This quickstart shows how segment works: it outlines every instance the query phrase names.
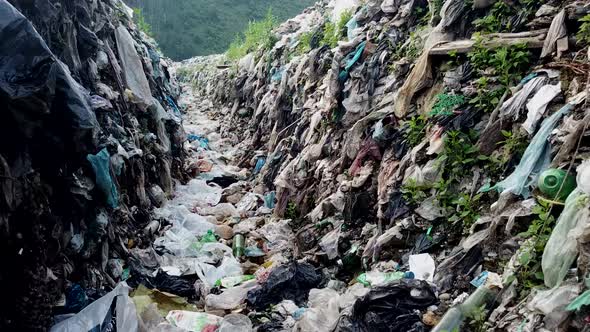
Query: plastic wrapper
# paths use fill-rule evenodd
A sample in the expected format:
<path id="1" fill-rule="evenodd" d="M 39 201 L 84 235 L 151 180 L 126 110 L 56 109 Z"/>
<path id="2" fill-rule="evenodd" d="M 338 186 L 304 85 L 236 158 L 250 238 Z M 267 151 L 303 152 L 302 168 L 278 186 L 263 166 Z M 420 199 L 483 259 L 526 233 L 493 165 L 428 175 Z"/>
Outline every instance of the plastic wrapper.
<path id="1" fill-rule="evenodd" d="M 240 314 L 229 314 L 224 317 L 219 326 L 217 332 L 249 332 L 253 331 L 252 323 L 248 317 L 244 315 Z"/>
<path id="2" fill-rule="evenodd" d="M 168 313 L 165 319 L 174 326 L 179 327 L 187 331 L 196 332 L 201 332 L 209 326 L 213 326 L 218 327 L 222 319 L 221 317 L 205 313 L 199 312 L 194 312 L 177 310 L 173 310 Z"/>

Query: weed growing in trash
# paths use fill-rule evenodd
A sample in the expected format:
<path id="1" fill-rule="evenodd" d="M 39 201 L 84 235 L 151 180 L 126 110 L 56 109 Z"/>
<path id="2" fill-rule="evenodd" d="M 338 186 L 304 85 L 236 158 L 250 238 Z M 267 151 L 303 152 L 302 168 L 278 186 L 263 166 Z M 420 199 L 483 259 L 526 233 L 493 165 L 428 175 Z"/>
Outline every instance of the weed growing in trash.
<path id="1" fill-rule="evenodd" d="M 431 187 L 422 185 L 418 185 L 415 179 L 408 179 L 408 181 L 401 187 L 401 191 L 403 196 L 405 200 L 411 204 L 417 205 L 424 200 L 428 195 L 424 192 L 432 188 Z"/>
<path id="2" fill-rule="evenodd" d="M 298 211 L 297 207 L 294 202 L 289 202 L 286 208 L 285 213 L 285 218 L 288 219 L 292 219 L 292 220 L 297 218 L 299 214 Z"/>
<path id="3" fill-rule="evenodd" d="M 537 217 L 531 223 L 526 231 L 517 235 L 525 239 L 529 239 L 523 245 L 518 261 L 520 267 L 515 277 L 518 281 L 519 288 L 521 296 L 527 295 L 530 289 L 543 284 L 543 274 L 541 270 L 541 259 L 543 252 L 551 234 L 555 222 L 555 218 L 551 214 L 552 203 L 538 200 L 538 205 L 534 207 L 532 211 Z"/>
<path id="4" fill-rule="evenodd" d="M 485 304 L 481 306 L 476 308 L 471 312 L 469 313 L 468 317 L 471 320 L 468 322 L 468 326 L 472 332 L 483 332 L 487 331 L 486 325 L 486 321 L 488 314 Z"/>
<path id="5" fill-rule="evenodd" d="M 304 54 L 310 51 L 311 49 L 311 41 L 314 34 L 312 31 L 308 31 L 310 32 L 305 32 L 300 35 L 299 38 L 299 42 L 295 51 L 295 54 L 299 55 Z"/>
<path id="6" fill-rule="evenodd" d="M 452 202 L 456 207 L 453 215 L 447 219 L 453 223 L 461 221 L 463 225 L 465 234 L 469 233 L 471 227 L 479 217 L 478 207 L 480 204 L 479 202 L 483 194 L 477 194 L 472 197 L 468 194 L 464 193 L 460 193 Z"/>
<path id="7" fill-rule="evenodd" d="M 530 52 L 525 44 L 501 47 L 491 50 L 482 45 L 483 40 L 481 36 L 476 36 L 476 42 L 472 51 L 468 53 L 468 57 L 473 66 L 477 69 L 483 71 L 489 68 L 493 68 L 500 81 L 505 87 L 509 87 L 515 80 L 520 80 L 529 67 L 531 56 Z"/>
<path id="8" fill-rule="evenodd" d="M 580 27 L 576 35 L 577 43 L 580 45 L 586 45 L 590 44 L 590 13 L 579 19 L 581 23 Z"/>
<path id="9" fill-rule="evenodd" d="M 490 11 L 485 17 L 475 20 L 474 23 L 477 30 L 483 33 L 487 33 L 502 32 L 510 31 L 511 27 L 511 19 L 516 13 L 516 9 L 510 4 L 503 0 L 496 2 L 492 7 Z"/>
<path id="10" fill-rule="evenodd" d="M 427 123 L 427 119 L 423 114 L 418 116 L 413 116 L 408 122 L 408 128 L 404 135 L 410 147 L 413 147 L 417 145 L 424 139 L 426 130 Z"/>
<path id="11" fill-rule="evenodd" d="M 234 41 L 230 45 L 226 53 L 227 57 L 231 60 L 236 60 L 241 58 L 250 52 L 254 51 L 261 47 L 265 49 L 270 49 L 277 42 L 277 37 L 274 35 L 273 30 L 278 24 L 277 18 L 272 14 L 272 10 L 270 8 L 265 18 L 260 21 L 253 21 L 249 23 L 247 28 L 243 35 L 237 35 Z"/>
<path id="12" fill-rule="evenodd" d="M 149 36 L 153 36 L 152 35 L 151 25 L 146 22 L 141 9 L 139 8 L 133 8 L 133 14 L 134 20 L 137 26 L 137 28 Z"/>
<path id="13" fill-rule="evenodd" d="M 329 21 L 325 23 L 323 31 L 323 35 L 321 41 L 321 45 L 328 45 L 331 49 L 337 46 L 342 37 L 346 35 L 346 25 L 352 17 L 352 12 L 349 10 L 345 10 L 340 16 L 337 22 L 333 22 Z"/>
<path id="14" fill-rule="evenodd" d="M 476 80 L 477 92 L 475 96 L 469 100 L 469 104 L 474 106 L 478 110 L 482 111 L 486 113 L 491 113 L 495 109 L 503 95 L 506 89 L 505 87 L 490 89 L 489 84 L 489 78 L 484 76 Z"/>

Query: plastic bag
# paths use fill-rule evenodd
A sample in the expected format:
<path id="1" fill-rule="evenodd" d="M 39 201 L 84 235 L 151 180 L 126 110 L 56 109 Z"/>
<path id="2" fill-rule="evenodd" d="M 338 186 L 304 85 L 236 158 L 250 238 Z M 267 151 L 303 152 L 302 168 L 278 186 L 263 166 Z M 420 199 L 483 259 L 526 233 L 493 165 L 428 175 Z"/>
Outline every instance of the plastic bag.
<path id="1" fill-rule="evenodd" d="M 249 332 L 253 331 L 252 323 L 248 317 L 244 315 L 240 314 L 229 314 L 224 317 L 219 326 L 218 332 Z"/>
<path id="2" fill-rule="evenodd" d="M 368 287 L 373 286 L 379 286 L 384 285 L 392 281 L 398 280 L 403 278 L 406 274 L 403 272 L 398 271 L 396 272 L 389 272 L 371 271 L 369 272 L 363 273 L 358 276 L 356 280 L 361 284 Z"/>
<path id="3" fill-rule="evenodd" d="M 255 278 L 253 275 L 241 275 L 243 276 L 239 276 L 227 277 L 217 280 L 215 284 L 216 286 L 220 286 L 226 288 L 231 288 L 236 286 L 246 281 L 251 280 Z"/>
<path id="4" fill-rule="evenodd" d="M 334 330 L 340 315 L 339 306 L 339 302 L 340 296 L 337 291 L 329 288 L 325 288 L 323 289 L 311 289 L 309 293 L 308 309 L 306 309 L 301 317 L 294 327 L 293 331 L 307 331 L 330 332 Z"/>
<path id="5" fill-rule="evenodd" d="M 338 330 L 373 331 L 423 331 L 425 328 L 421 318 L 420 311 L 438 303 L 437 297 L 431 287 L 427 282 L 415 280 L 407 280 L 403 279 L 380 287 L 372 288 L 369 293 L 357 300 L 353 306 L 349 319 L 339 319 Z"/>
<path id="6" fill-rule="evenodd" d="M 271 271 L 266 281 L 259 287 L 248 292 L 247 299 L 248 303 L 257 310 L 265 309 L 268 305 L 277 303 L 284 299 L 293 300 L 296 304 L 300 306 L 304 305 L 307 300 L 308 292 L 310 289 L 318 287 L 324 279 L 323 275 L 319 272 L 311 265 L 307 263 L 292 262 L 277 267 Z"/>
<path id="7" fill-rule="evenodd" d="M 421 254 L 417 255 L 410 255 L 409 260 L 410 271 L 414 273 L 415 279 L 428 281 L 433 283 L 433 279 L 435 271 L 435 263 L 432 257 L 428 254 Z"/>
<path id="8" fill-rule="evenodd" d="M 557 286 L 562 282 L 575 259 L 578 253 L 577 244 L 577 239 L 580 235 L 582 230 L 590 220 L 590 196 L 579 189 L 575 189 L 567 198 L 564 209 L 558 219 L 544 250 L 541 263 L 544 276 L 545 286 L 552 288 Z"/>
<path id="9" fill-rule="evenodd" d="M 119 199 L 117 187 L 111 176 L 110 169 L 110 156 L 107 149 L 103 148 L 100 152 L 95 155 L 87 154 L 87 159 L 90 163 L 95 173 L 97 188 L 102 192 L 106 199 L 107 204 L 112 208 L 116 208 L 118 205 L 118 199 Z"/>
<path id="10" fill-rule="evenodd" d="M 577 171 L 578 175 L 577 176 L 577 183 L 579 188 L 586 193 L 590 195 L 590 160 L 584 160 L 580 166 L 578 166 Z"/>
<path id="11" fill-rule="evenodd" d="M 224 310 L 232 310 L 243 304 L 247 297 L 248 291 L 254 288 L 259 284 L 254 280 L 250 280 L 236 287 L 230 288 L 225 290 L 220 294 L 208 294 L 205 299 L 207 310 L 219 309 Z"/>
<path id="12" fill-rule="evenodd" d="M 222 319 L 221 317 L 205 313 L 199 312 L 195 312 L 176 310 L 174 310 L 169 312 L 165 319 L 174 326 L 179 327 L 188 331 L 195 332 L 199 332 L 204 330 L 208 326 L 219 326 Z"/>
<path id="13" fill-rule="evenodd" d="M 119 54 L 121 66 L 124 74 L 123 76 L 126 84 L 133 93 L 139 99 L 138 101 L 145 107 L 151 104 L 152 98 L 150 87 L 144 71 L 141 60 L 135 48 L 135 42 L 127 29 L 121 24 L 115 31 L 115 35 L 117 43 L 117 49 Z"/>
<path id="14" fill-rule="evenodd" d="M 49 329 L 52 332 L 81 332 L 90 331 L 103 324 L 110 313 L 112 302 L 116 301 L 115 309 L 116 311 L 116 323 L 117 331 L 137 331 L 138 327 L 137 315 L 135 306 L 128 295 L 129 288 L 125 282 L 119 284 L 110 292 L 101 298 L 93 302 L 77 314 L 70 318 L 60 322 Z"/>

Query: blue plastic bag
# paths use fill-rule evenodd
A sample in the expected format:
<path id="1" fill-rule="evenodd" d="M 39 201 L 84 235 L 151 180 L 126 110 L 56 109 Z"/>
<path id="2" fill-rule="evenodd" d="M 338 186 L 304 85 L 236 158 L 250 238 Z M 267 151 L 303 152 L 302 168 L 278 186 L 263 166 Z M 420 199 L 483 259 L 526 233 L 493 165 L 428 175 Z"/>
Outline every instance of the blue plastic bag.
<path id="1" fill-rule="evenodd" d="M 119 197 L 117 188 L 110 174 L 110 156 L 106 148 L 103 148 L 100 152 L 95 155 L 91 154 L 87 155 L 87 159 L 90 163 L 95 173 L 95 180 L 97 188 L 103 193 L 106 198 L 107 204 L 112 208 L 117 208 Z"/>

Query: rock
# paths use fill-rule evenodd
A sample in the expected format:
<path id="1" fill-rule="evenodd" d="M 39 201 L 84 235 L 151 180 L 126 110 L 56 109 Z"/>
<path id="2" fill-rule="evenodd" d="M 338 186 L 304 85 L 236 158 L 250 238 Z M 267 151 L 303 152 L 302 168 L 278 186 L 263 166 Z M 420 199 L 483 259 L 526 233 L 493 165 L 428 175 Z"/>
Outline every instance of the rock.
<path id="1" fill-rule="evenodd" d="M 444 293 L 439 295 L 439 300 L 443 301 L 447 301 L 450 300 L 451 296 L 449 293 Z"/>
<path id="2" fill-rule="evenodd" d="M 217 225 L 215 228 L 215 233 L 220 237 L 224 239 L 228 240 L 232 238 L 234 233 L 232 228 L 230 226 L 224 225 Z"/>

